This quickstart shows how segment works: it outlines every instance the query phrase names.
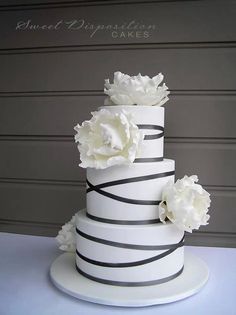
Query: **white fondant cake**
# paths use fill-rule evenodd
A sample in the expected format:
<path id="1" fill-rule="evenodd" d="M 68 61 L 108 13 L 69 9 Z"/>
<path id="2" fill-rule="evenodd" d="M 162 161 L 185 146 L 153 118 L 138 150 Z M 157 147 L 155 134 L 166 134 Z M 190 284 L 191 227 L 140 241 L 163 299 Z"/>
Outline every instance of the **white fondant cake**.
<path id="1" fill-rule="evenodd" d="M 163 159 L 164 117 L 164 108 L 158 107 L 136 106 L 106 106 L 106 110 L 116 113 L 124 111 L 132 114 L 133 119 L 143 134 L 143 141 L 137 157 L 131 165 L 117 165 L 103 169 L 87 168 L 87 209 L 79 212 L 76 217 L 77 239 L 76 263 L 78 271 L 87 277 L 99 282 L 116 285 L 138 286 L 155 284 L 167 281 L 177 276 L 182 271 L 184 260 L 183 240 L 184 232 L 177 229 L 172 223 L 162 224 L 159 219 L 158 205 L 161 201 L 163 187 L 170 181 L 174 184 L 175 160 Z"/>
<path id="2" fill-rule="evenodd" d="M 202 225 L 206 225 L 209 218 L 207 213 L 210 202 L 209 194 L 198 184 L 194 184 L 198 180 L 197 176 L 186 176 L 175 183 L 175 160 L 163 159 L 164 127 L 164 108 L 160 107 L 168 100 L 168 93 L 166 85 L 159 85 L 163 78 L 162 73 L 152 78 L 140 75 L 133 77 L 117 72 L 114 77 L 114 85 L 106 80 L 104 92 L 111 97 L 105 101 L 111 105 L 100 107 L 99 111 L 92 113 L 92 119 L 74 127 L 77 132 L 75 137 L 80 153 L 81 162 L 80 166 L 87 168 L 87 190 L 86 209 L 79 211 L 68 224 L 64 226 L 58 237 L 62 249 L 72 250 L 76 242 L 76 267 L 78 272 L 89 279 L 102 283 L 117 286 L 143 286 L 159 284 L 170 281 L 182 273 L 184 266 L 184 231 L 190 232 Z M 71 240 L 73 233 L 72 228 L 74 224 L 74 244 Z"/>

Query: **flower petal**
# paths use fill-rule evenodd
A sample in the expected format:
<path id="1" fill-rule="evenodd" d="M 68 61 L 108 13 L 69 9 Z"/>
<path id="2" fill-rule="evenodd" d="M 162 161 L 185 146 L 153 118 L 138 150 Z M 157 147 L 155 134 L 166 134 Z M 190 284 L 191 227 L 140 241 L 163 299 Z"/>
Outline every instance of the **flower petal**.
<path id="1" fill-rule="evenodd" d="M 110 101 L 106 98 L 104 103 L 105 105 L 109 104 L 126 105 L 137 105 L 160 106 L 169 100 L 167 96 L 169 93 L 168 88 L 164 82 L 161 87 L 160 84 L 165 77 L 160 73 L 152 78 L 148 76 L 142 76 L 140 73 L 136 76 L 131 76 L 124 74 L 120 72 L 114 72 L 114 78 L 113 83 L 110 83 L 108 78 L 105 80 L 104 93 L 110 97 Z"/>
<path id="2" fill-rule="evenodd" d="M 179 229 L 184 230 L 190 232 L 194 229 L 199 229 L 200 226 L 208 224 L 207 220 L 208 221 L 210 217 L 207 213 L 211 202 L 209 193 L 205 191 L 201 185 L 195 183 L 198 181 L 198 177 L 195 175 L 189 177 L 185 175 L 183 179 L 178 180 L 173 184 L 169 183 L 164 187 L 162 195 L 162 201 L 160 204 L 159 210 L 160 216 L 164 217 L 164 213 L 168 217 L 170 221 L 176 225 Z"/>
<path id="3" fill-rule="evenodd" d="M 78 132 L 75 136 L 75 141 L 78 142 L 78 148 L 80 155 L 81 162 L 80 166 L 84 168 L 89 167 L 93 167 L 99 169 L 103 169 L 113 165 L 130 164 L 134 161 L 141 146 L 143 138 L 143 134 L 142 132 L 133 121 L 132 115 L 123 111 L 113 113 L 104 108 L 99 111 L 91 113 L 93 116 L 90 121 L 83 122 L 81 126 L 77 125 L 74 129 Z"/>

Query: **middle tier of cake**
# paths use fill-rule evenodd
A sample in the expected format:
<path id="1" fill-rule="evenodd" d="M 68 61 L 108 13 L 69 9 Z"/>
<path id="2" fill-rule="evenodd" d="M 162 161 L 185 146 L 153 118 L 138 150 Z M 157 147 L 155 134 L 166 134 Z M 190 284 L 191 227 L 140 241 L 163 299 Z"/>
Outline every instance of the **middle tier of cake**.
<path id="1" fill-rule="evenodd" d="M 159 221 L 159 215 L 158 206 L 161 200 L 163 187 L 167 184 L 168 181 L 174 182 L 175 164 L 174 160 L 166 159 L 159 162 L 139 163 L 128 166 L 114 166 L 103 170 L 87 168 L 87 214 L 91 219 L 106 223 L 123 224 L 141 224 L 154 223 Z"/>

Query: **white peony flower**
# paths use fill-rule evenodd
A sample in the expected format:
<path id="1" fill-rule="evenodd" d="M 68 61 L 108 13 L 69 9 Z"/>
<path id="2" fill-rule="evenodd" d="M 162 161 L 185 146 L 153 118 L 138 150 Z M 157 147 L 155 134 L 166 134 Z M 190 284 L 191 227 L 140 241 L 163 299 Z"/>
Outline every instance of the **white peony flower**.
<path id="1" fill-rule="evenodd" d="M 69 222 L 62 226 L 62 228 L 59 232 L 56 238 L 57 241 L 59 245 L 59 249 L 69 252 L 75 252 L 76 248 L 76 236 L 75 219 L 75 215 L 74 215 Z"/>
<path id="2" fill-rule="evenodd" d="M 104 91 L 109 97 L 106 98 L 104 104 L 107 105 L 134 105 L 161 106 L 170 99 L 166 96 L 169 94 L 168 88 L 164 82 L 162 86 L 159 85 L 163 80 L 164 76 L 160 73 L 152 78 L 148 76 L 142 76 L 140 73 L 136 76 L 131 76 L 124 74 L 120 72 L 114 72 L 114 82 L 115 83 L 111 84 L 108 79 L 105 80 Z"/>
<path id="3" fill-rule="evenodd" d="M 194 183 L 198 181 L 198 177 L 195 175 L 189 177 L 185 176 L 180 180 L 173 184 L 174 183 L 169 182 L 164 189 L 162 193 L 162 201 L 159 206 L 159 214 L 160 220 L 164 223 L 166 217 L 176 225 L 179 229 L 184 230 L 190 232 L 194 229 L 198 229 L 202 225 L 207 225 L 210 217 L 207 213 L 211 202 L 210 195 L 207 191 L 203 189 L 201 185 Z"/>
<path id="4" fill-rule="evenodd" d="M 80 166 L 84 168 L 90 167 L 98 169 L 104 169 L 113 165 L 130 164 L 134 161 L 144 136 L 132 119 L 132 115 L 123 111 L 119 113 L 113 113 L 105 109 L 99 111 L 92 113 L 93 117 L 88 121 L 84 121 L 80 127 L 79 123 L 74 129 L 78 132 L 75 136 L 75 140 L 78 144 L 78 148 L 80 155 L 81 162 Z"/>

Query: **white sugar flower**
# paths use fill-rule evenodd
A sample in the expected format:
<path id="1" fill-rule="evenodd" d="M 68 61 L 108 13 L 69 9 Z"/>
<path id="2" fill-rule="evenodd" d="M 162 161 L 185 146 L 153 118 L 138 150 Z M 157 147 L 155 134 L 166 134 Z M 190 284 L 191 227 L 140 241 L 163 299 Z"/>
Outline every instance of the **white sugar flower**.
<path id="1" fill-rule="evenodd" d="M 100 110 L 92 113 L 93 117 L 88 121 L 84 121 L 80 127 L 79 123 L 74 129 L 78 132 L 75 136 L 75 140 L 78 144 L 78 148 L 80 155 L 81 162 L 80 166 L 84 168 L 91 167 L 91 168 L 102 169 L 115 165 L 126 164 L 131 164 L 134 160 L 140 148 L 141 143 L 143 139 L 143 135 L 134 122 L 131 114 L 124 111 L 117 113 L 113 113 L 105 109 Z"/>
<path id="2" fill-rule="evenodd" d="M 160 220 L 164 223 L 166 217 L 176 225 L 179 229 L 184 230 L 190 232 L 194 229 L 198 229 L 202 225 L 207 225 L 210 217 L 207 213 L 211 202 L 210 195 L 207 191 L 203 189 L 201 185 L 194 183 L 198 181 L 198 177 L 195 175 L 189 177 L 185 176 L 180 180 L 173 184 L 174 183 L 169 182 L 163 190 L 162 195 L 162 201 L 159 206 L 159 214 Z"/>
<path id="3" fill-rule="evenodd" d="M 159 85 L 163 80 L 164 76 L 160 73 L 152 78 L 148 76 L 142 76 L 140 73 L 136 76 L 131 76 L 124 74 L 120 72 L 114 72 L 114 82 L 112 85 L 107 78 L 105 81 L 104 93 L 110 96 L 105 99 L 105 105 L 142 105 L 153 106 L 151 105 L 160 106 L 169 100 L 168 95 L 169 93 L 168 88 L 164 82 L 162 86 Z"/>
<path id="4" fill-rule="evenodd" d="M 76 248 L 76 236 L 75 219 L 75 215 L 74 215 L 69 222 L 62 226 L 62 228 L 59 232 L 56 238 L 57 241 L 61 250 L 69 252 L 75 252 Z"/>

